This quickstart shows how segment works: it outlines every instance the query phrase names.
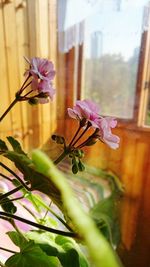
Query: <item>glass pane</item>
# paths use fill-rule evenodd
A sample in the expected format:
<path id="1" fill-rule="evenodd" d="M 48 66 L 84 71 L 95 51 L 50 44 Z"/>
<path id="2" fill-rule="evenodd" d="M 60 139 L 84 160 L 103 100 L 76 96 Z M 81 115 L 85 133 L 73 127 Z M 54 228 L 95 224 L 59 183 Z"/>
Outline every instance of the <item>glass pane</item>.
<path id="1" fill-rule="evenodd" d="M 101 111 L 103 115 L 109 115 L 127 119 L 133 118 L 134 103 L 136 87 L 136 81 L 141 40 L 143 28 L 143 14 L 145 1 L 118 1 L 118 6 L 114 7 L 113 2 L 115 1 L 102 1 L 102 5 L 100 10 L 94 16 L 90 16 L 86 21 L 85 28 L 86 26 L 86 35 L 84 45 L 84 64 L 83 83 L 82 88 L 84 97 L 93 99 L 97 101 L 101 107 Z"/>

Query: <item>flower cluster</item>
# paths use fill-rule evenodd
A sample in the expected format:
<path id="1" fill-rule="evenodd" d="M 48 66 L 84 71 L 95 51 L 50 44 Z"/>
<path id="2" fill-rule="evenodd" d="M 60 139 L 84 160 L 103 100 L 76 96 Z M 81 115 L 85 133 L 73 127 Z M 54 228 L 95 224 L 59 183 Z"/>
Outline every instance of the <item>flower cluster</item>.
<path id="1" fill-rule="evenodd" d="M 39 98 L 39 102 L 42 103 L 47 103 L 49 97 L 52 101 L 55 93 L 55 91 L 52 85 L 52 80 L 53 80 L 55 76 L 55 72 L 53 63 L 52 62 L 47 60 L 48 59 L 43 59 L 36 57 L 34 58 L 32 58 L 30 62 L 28 59 L 28 61 L 30 64 L 30 68 L 26 71 L 25 75 L 28 76 L 28 75 L 32 77 L 31 86 L 31 87 L 33 91 L 38 93 L 37 97 Z"/>
<path id="2" fill-rule="evenodd" d="M 70 117 L 78 120 L 81 121 L 85 118 L 85 124 L 89 123 L 89 126 L 96 129 L 95 136 L 92 135 L 93 139 L 95 137 L 105 143 L 112 148 L 115 149 L 119 147 L 119 141 L 120 141 L 119 137 L 111 133 L 111 128 L 115 128 L 117 124 L 117 122 L 114 118 L 108 117 L 103 117 L 98 114 L 99 112 L 99 107 L 95 103 L 90 100 L 84 100 L 82 101 L 78 100 L 73 108 L 68 108 L 68 113 Z"/>

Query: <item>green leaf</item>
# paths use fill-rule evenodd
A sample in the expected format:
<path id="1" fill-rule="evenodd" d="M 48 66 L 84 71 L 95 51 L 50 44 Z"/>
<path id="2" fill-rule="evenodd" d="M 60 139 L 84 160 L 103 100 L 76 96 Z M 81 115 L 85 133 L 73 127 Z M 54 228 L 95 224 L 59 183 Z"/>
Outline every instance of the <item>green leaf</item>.
<path id="1" fill-rule="evenodd" d="M 10 136 L 8 137 L 7 138 L 7 139 L 11 145 L 14 151 L 15 151 L 22 154 L 26 155 L 26 154 L 22 149 L 20 144 L 16 139 L 11 136 Z"/>
<path id="2" fill-rule="evenodd" d="M 26 238 L 22 235 L 21 235 L 14 231 L 11 231 L 7 232 L 7 233 L 12 242 L 21 249 L 23 249 L 27 242 Z"/>
<path id="3" fill-rule="evenodd" d="M 110 242 L 112 245 L 116 245 L 119 243 L 120 239 L 120 232 L 118 218 L 118 212 L 119 208 L 118 204 L 119 204 L 115 197 L 113 195 L 105 199 L 101 200 L 96 204 L 94 206 L 90 211 L 90 214 L 96 223 L 98 227 L 104 235 Z"/>
<path id="4" fill-rule="evenodd" d="M 29 243 L 26 248 L 19 253 L 17 253 L 9 258 L 6 262 L 5 265 L 8 267 L 34 267 L 32 266 L 41 267 L 52 267 L 52 265 L 49 257 L 43 252 L 39 246 L 34 244 L 33 242 L 29 242 Z M 54 265 L 54 260 L 53 262 L 53 266 L 57 267 L 57 265 Z"/>
<path id="5" fill-rule="evenodd" d="M 56 186 L 60 190 L 65 208 L 72 222 L 76 226 L 76 230 L 82 238 L 85 243 L 86 244 L 95 267 L 111 267 L 109 266 L 117 267 L 121 267 L 122 265 L 119 259 L 106 240 L 96 227 L 92 219 L 85 213 L 80 205 L 80 202 L 75 198 L 73 193 L 63 174 L 60 172 L 52 162 L 45 154 L 38 150 L 34 150 L 32 153 L 32 158 L 38 171 L 47 176 Z"/>
<path id="6" fill-rule="evenodd" d="M 89 267 L 88 263 L 79 246 L 74 240 L 70 238 L 57 235 L 58 236 L 48 233 L 43 233 L 35 231 L 30 231 L 25 235 L 39 245 L 42 250 L 48 255 L 57 257 L 60 261 L 63 267 L 70 267 L 68 266 L 75 267 Z"/>
<path id="7" fill-rule="evenodd" d="M 41 267 L 58 267 L 58 261 L 56 261 L 53 257 L 49 257 L 39 246 L 40 245 L 35 244 L 33 241 L 27 240 L 22 236 L 15 232 L 9 232 L 8 234 L 13 242 L 14 242 L 14 244 L 20 247 L 20 252 L 18 253 L 16 253 L 7 260 L 5 264 L 8 267 L 34 267 L 32 266 Z"/>
<path id="8" fill-rule="evenodd" d="M 64 267 L 68 266 L 75 267 L 88 267 L 89 265 L 86 259 L 79 246 L 73 239 L 58 235 L 55 239 L 55 242 L 61 246 L 59 247 L 62 247 L 66 253 L 60 253 L 58 256 L 58 257 L 60 260 L 60 261 Z"/>
<path id="9" fill-rule="evenodd" d="M 45 194 L 50 197 L 55 204 L 62 210 L 62 203 L 60 191 L 58 189 L 54 184 L 53 182 L 49 180 L 46 176 L 38 172 L 34 169 L 34 165 L 31 159 L 24 153 L 19 153 L 15 151 L 8 151 L 10 150 L 6 151 L 5 152 L 3 155 L 4 156 L 13 162 L 18 169 L 24 176 L 25 181 L 29 181 L 31 184 L 32 191 L 33 190 L 37 190 Z"/>
<path id="10" fill-rule="evenodd" d="M 7 150 L 8 150 L 8 148 L 6 144 L 3 140 L 0 139 L 0 150 L 4 151 Z"/>

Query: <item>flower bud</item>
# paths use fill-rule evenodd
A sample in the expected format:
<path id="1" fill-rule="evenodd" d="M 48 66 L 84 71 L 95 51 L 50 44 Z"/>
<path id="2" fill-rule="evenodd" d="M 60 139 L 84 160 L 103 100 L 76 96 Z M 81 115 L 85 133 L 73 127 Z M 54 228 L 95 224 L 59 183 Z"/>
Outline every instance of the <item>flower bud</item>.
<path id="1" fill-rule="evenodd" d="M 52 137 L 52 141 L 53 140 L 58 144 L 64 144 L 65 142 L 65 141 L 64 137 L 56 135 L 52 135 L 51 139 Z"/>
<path id="2" fill-rule="evenodd" d="M 78 166 L 79 171 L 81 171 L 81 172 L 85 170 L 85 167 L 81 161 L 79 159 Z"/>
<path id="3" fill-rule="evenodd" d="M 32 105 L 37 105 L 39 101 L 38 100 L 37 98 L 30 98 L 28 101 L 29 104 Z"/>
<path id="4" fill-rule="evenodd" d="M 89 138 L 89 141 L 88 139 L 85 145 L 86 146 L 91 146 L 95 144 L 98 140 L 97 138 Z"/>
<path id="5" fill-rule="evenodd" d="M 84 152 L 83 151 L 79 149 L 75 149 L 73 152 L 73 153 L 76 157 L 81 158 L 84 156 Z"/>
<path id="6" fill-rule="evenodd" d="M 78 171 L 78 167 L 75 163 L 75 165 L 72 165 L 72 170 L 73 174 L 76 174 Z"/>

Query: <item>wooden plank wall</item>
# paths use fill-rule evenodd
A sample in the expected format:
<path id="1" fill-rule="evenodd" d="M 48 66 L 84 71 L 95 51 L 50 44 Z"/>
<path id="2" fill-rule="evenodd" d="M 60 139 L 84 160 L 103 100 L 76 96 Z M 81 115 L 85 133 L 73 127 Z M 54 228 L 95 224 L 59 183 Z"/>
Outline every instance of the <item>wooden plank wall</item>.
<path id="1" fill-rule="evenodd" d="M 8 1 L 0 0 L 0 55 L 1 59 L 0 66 L 0 91 L 1 95 L 0 100 L 0 113 L 1 115 L 13 100 L 16 92 L 20 87 L 24 79 L 23 75 L 27 66 L 23 56 L 26 56 L 30 58 L 35 56 L 40 57 L 47 58 L 53 61 L 56 68 L 56 51 L 57 47 L 56 28 L 56 0 L 18 0 Z M 28 103 L 17 103 L 16 105 L 9 114 L 3 121 L 0 126 L 0 137 L 4 138 L 8 135 L 16 136 L 22 140 L 25 148 L 28 149 L 41 145 L 48 139 L 52 132 L 56 127 L 56 96 L 53 103 L 31 107 Z"/>

